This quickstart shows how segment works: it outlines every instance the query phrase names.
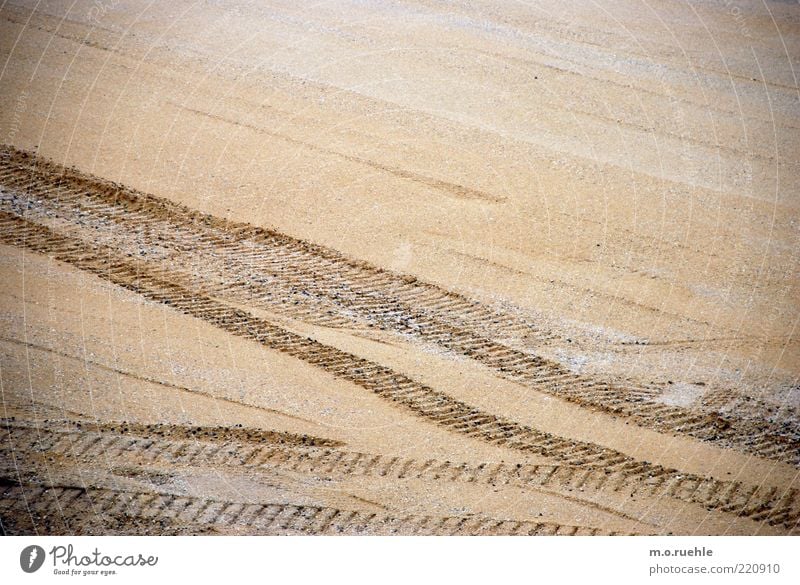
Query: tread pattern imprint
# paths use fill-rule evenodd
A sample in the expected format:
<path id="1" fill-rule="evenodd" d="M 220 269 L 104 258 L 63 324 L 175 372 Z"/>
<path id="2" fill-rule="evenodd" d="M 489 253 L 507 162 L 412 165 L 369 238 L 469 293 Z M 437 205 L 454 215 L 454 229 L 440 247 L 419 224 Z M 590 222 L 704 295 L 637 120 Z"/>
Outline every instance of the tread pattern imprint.
<path id="1" fill-rule="evenodd" d="M 724 400 L 690 407 L 668 406 L 657 401 L 659 388 L 629 380 L 601 380 L 575 374 L 561 364 L 535 354 L 535 345 L 556 336 L 517 316 L 512 309 L 487 305 L 409 276 L 396 274 L 276 231 L 224 220 L 47 161 L 28 153 L 4 147 L 0 152 L 0 243 L 50 258 L 270 351 L 285 354 L 377 397 L 422 425 L 547 463 L 467 462 L 352 449 L 342 441 L 269 429 L 94 421 L 75 412 L 71 418 L 7 417 L 2 420 L 0 514 L 4 534 L 146 533 L 471 534 L 526 535 L 665 534 L 693 518 L 696 533 L 797 533 L 800 518 L 797 481 L 773 482 L 712 476 L 642 460 L 619 450 L 564 434 L 560 436 L 466 402 L 399 370 L 289 330 L 282 318 L 346 333 L 378 331 L 416 350 L 447 352 L 531 393 L 556 399 L 601 416 L 612 416 L 638 428 L 795 469 L 800 463 L 800 428 L 795 411 L 778 418 L 756 400 L 743 409 L 722 409 Z M 242 489 L 230 491 L 217 485 L 195 494 L 186 478 L 221 476 Z M 417 493 L 421 502 L 411 507 L 402 503 L 401 493 Z M 503 496 L 517 505 L 497 505 Z"/>

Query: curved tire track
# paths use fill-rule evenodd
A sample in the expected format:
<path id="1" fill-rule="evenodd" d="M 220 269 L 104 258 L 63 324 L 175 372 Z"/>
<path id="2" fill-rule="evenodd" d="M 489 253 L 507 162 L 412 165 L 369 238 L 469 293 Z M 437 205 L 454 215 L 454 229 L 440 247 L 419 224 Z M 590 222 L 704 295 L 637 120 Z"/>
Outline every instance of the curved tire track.
<path id="1" fill-rule="evenodd" d="M 712 479 L 687 477 L 661 481 L 657 478 L 644 481 L 624 471 L 612 473 L 602 470 L 566 465 L 485 463 L 473 464 L 431 459 L 416 459 L 364 453 L 346 450 L 323 439 L 272 432 L 237 429 L 233 435 L 226 429 L 171 425 L 93 424 L 68 422 L 36 424 L 6 421 L 0 422 L 6 429 L 5 449 L 14 449 L 18 459 L 33 462 L 42 457 L 55 460 L 92 461 L 98 458 L 111 462 L 132 457 L 135 463 L 149 465 L 161 464 L 191 466 L 269 468 L 299 473 L 341 477 L 346 476 L 379 477 L 397 480 L 413 479 L 455 483 L 468 483 L 492 486 L 512 486 L 524 489 L 547 489 L 574 499 L 573 491 L 618 493 L 652 499 L 666 497 L 794 531 L 800 523 L 800 490 L 794 488 L 787 490 Z M 591 500 L 580 499 L 581 504 L 597 507 Z M 607 512 L 624 515 L 619 510 L 602 508 Z"/>
<path id="2" fill-rule="evenodd" d="M 153 530 L 158 534 L 200 532 L 198 528 L 238 528 L 261 534 L 386 534 L 409 535 L 614 535 L 619 534 L 590 527 L 562 525 L 553 523 L 494 519 L 478 516 L 444 517 L 414 515 L 392 516 L 388 514 L 346 510 L 318 506 L 280 503 L 250 503 L 200 498 L 165 493 L 137 492 L 101 488 L 63 485 L 49 487 L 34 485 L 7 485 L 0 493 L 0 519 L 7 535 L 42 533 L 47 534 L 89 535 L 113 531 L 122 534 L 147 532 Z"/>

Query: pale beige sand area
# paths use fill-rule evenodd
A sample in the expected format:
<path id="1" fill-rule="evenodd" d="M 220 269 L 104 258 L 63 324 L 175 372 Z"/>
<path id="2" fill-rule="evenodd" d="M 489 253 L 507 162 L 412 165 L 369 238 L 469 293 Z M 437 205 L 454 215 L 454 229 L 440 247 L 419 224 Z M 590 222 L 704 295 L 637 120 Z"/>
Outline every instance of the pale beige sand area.
<path id="1" fill-rule="evenodd" d="M 0 210 L 0 373 L 3 425 L 1 522 L 8 533 L 38 533 L 796 534 L 800 515 L 799 187 L 800 175 L 799 6 L 790 2 L 432 2 L 111 2 L 5 2 L 0 12 Z"/>

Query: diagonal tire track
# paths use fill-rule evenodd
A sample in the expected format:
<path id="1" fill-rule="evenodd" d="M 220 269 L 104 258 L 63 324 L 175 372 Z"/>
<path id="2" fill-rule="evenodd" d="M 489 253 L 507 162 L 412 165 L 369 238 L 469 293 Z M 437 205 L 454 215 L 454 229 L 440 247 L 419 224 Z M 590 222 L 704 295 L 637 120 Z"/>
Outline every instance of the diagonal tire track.
<path id="1" fill-rule="evenodd" d="M 719 405 L 707 404 L 697 411 L 653 402 L 658 391 L 653 388 L 618 385 L 573 374 L 560 365 L 505 344 L 497 339 L 524 341 L 531 337 L 529 324 L 429 284 L 393 274 L 344 257 L 335 252 L 272 231 L 221 220 L 52 164 L 22 152 L 6 149 L 0 153 L 0 180 L 3 208 L 41 223 L 53 224 L 58 231 L 105 244 L 132 257 L 141 257 L 161 272 L 180 274 L 190 288 L 211 296 L 265 307 L 329 327 L 376 327 L 412 336 L 483 364 L 502 377 L 580 405 L 629 418 L 642 426 L 662 432 L 673 432 L 793 464 L 800 464 L 800 426 L 788 410 L 782 417 L 773 411 L 765 421 L 768 405 L 755 401 L 735 412 L 720 413 Z M 532 336 L 547 338 L 541 331 Z"/>
<path id="2" fill-rule="evenodd" d="M 210 323 L 235 335 L 244 337 L 312 364 L 395 403 L 413 414 L 449 430 L 512 449 L 544 456 L 571 465 L 618 475 L 616 490 L 625 485 L 648 484 L 664 488 L 663 494 L 689 501 L 700 488 L 713 480 L 637 460 L 612 449 L 551 434 L 479 410 L 383 366 L 285 330 L 276 325 L 208 297 L 192 293 L 175 282 L 174 275 L 154 272 L 143 262 L 120 258 L 111 250 L 100 247 L 91 249 L 79 240 L 56 234 L 47 228 L 0 211 L 0 242 L 22 246 L 71 264 L 143 296 Z M 792 489 L 768 494 L 765 500 L 762 487 L 753 487 L 751 491 L 735 491 L 738 498 L 730 503 L 720 503 L 721 509 L 747 516 L 767 511 L 775 496 L 797 498 Z"/>

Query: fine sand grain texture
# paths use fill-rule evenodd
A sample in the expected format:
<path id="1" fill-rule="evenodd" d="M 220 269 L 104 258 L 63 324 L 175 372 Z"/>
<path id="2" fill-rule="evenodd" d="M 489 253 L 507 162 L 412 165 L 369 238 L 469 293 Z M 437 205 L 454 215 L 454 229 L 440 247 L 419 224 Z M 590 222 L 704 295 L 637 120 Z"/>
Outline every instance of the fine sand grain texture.
<path id="1" fill-rule="evenodd" d="M 16 2 L 0 3 L 0 532 L 7 534 L 396 534 L 417 535 L 800 534 L 800 62 L 800 6 L 795 2 L 492 1 L 232 2 Z"/>

